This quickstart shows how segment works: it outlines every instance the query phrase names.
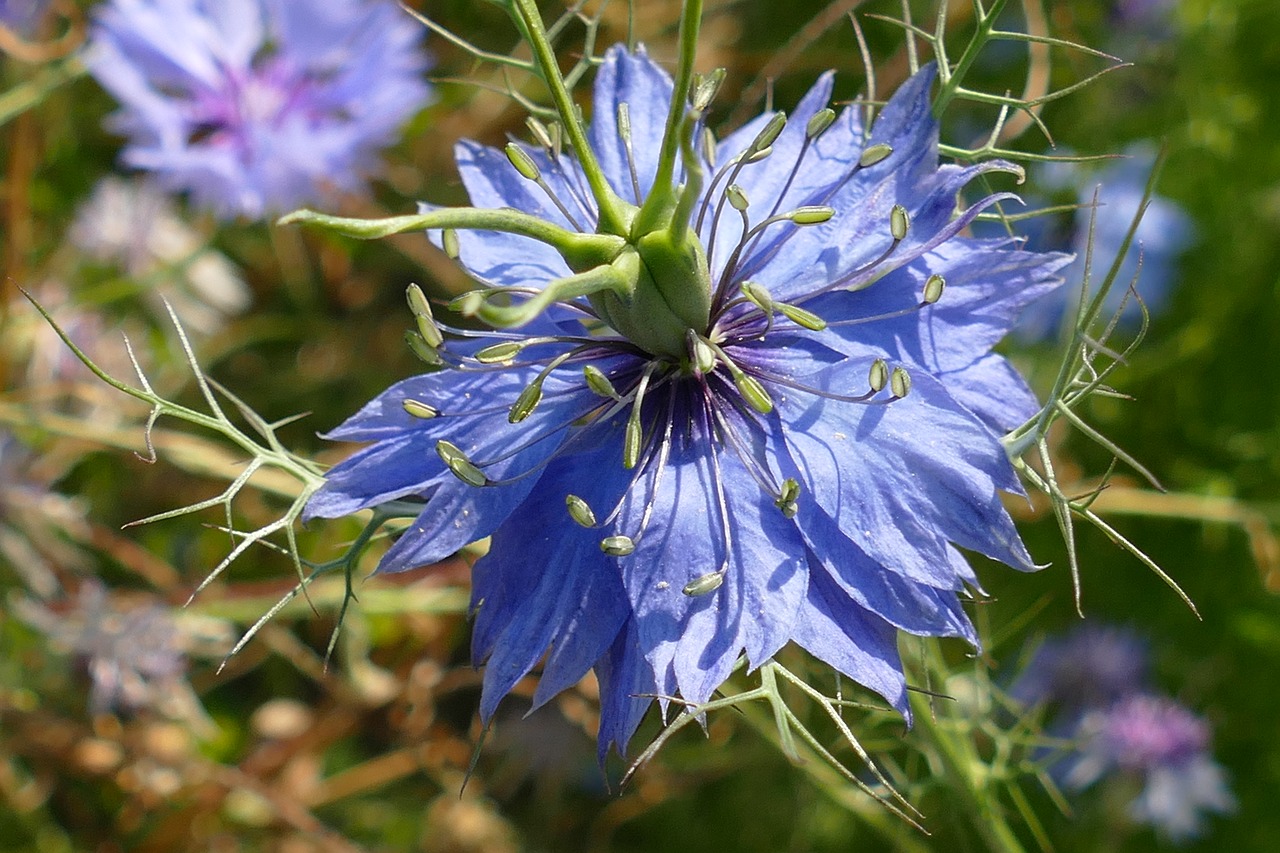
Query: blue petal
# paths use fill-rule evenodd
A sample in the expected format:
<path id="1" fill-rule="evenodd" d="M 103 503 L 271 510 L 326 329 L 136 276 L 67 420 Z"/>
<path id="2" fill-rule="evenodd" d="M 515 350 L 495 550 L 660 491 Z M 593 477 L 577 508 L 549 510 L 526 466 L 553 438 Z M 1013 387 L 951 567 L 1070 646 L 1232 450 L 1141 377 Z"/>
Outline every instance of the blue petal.
<path id="1" fill-rule="evenodd" d="M 901 666 L 894 629 L 875 614 L 863 609 L 836 586 L 819 570 L 811 578 L 806 599 L 795 622 L 794 637 L 796 643 L 821 660 L 883 697 L 900 712 L 909 718 L 905 679 Z"/>
<path id="2" fill-rule="evenodd" d="M 615 45 L 608 50 L 595 80 L 592 119 L 588 133 L 590 144 L 605 176 L 624 200 L 638 204 L 647 196 L 653 185 L 667 117 L 673 93 L 673 83 L 669 75 L 649 58 L 642 45 L 635 55 L 629 54 L 623 45 Z M 632 131 L 632 151 L 642 198 L 635 197 L 626 151 L 617 127 L 617 108 L 621 103 L 627 103 Z"/>
<path id="3" fill-rule="evenodd" d="M 655 678 L 653 671 L 643 652 L 634 619 L 628 619 L 608 652 L 596 663 L 595 670 L 599 684 L 601 719 L 598 739 L 599 761 L 604 765 L 610 745 L 616 745 L 619 754 L 625 755 L 628 744 L 653 702 L 651 695 L 658 694 L 672 697 L 676 690 L 673 676 L 669 676 L 659 683 Z"/>

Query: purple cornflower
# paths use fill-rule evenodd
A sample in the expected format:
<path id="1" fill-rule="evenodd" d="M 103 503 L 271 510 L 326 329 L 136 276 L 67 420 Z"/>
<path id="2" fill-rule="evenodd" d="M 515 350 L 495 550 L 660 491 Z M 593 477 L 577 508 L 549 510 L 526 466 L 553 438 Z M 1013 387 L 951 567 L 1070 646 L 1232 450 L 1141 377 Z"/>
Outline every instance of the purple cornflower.
<path id="1" fill-rule="evenodd" d="M 486 665 L 480 715 L 487 720 L 518 680 L 543 661 L 535 707 L 595 669 L 601 692 L 600 748 L 625 748 L 655 694 L 704 703 L 744 656 L 754 670 L 791 641 L 907 712 L 896 632 L 977 639 L 958 595 L 977 581 L 957 545 L 1029 571 L 1033 566 L 999 495 L 1021 489 L 999 437 L 1038 409 L 1034 398 L 1006 360 L 991 351 L 1026 302 L 1056 286 L 1067 256 L 1023 252 L 1008 239 L 976 240 L 959 235 L 991 198 L 956 214 L 957 194 L 971 179 L 1009 164 L 939 165 L 930 94 L 936 72 L 926 67 L 900 89 L 868 129 L 860 108 L 828 109 L 833 77 L 824 75 L 789 117 L 767 113 L 718 142 L 702 133 L 699 115 L 672 109 L 673 81 L 644 54 L 609 49 L 595 82 L 594 121 L 573 154 L 512 144 L 505 152 L 463 141 L 456 156 L 477 217 L 525 231 L 469 230 L 435 235 L 484 287 L 459 303 L 499 331 L 440 330 L 420 293 L 410 292 L 425 354 L 446 369 L 401 381 L 330 434 L 330 438 L 373 443 L 333 469 L 307 509 L 310 516 L 337 517 L 380 505 L 419 513 L 381 561 L 382 572 L 439 561 L 470 541 L 492 535 L 491 549 L 473 568 L 474 661 Z M 682 171 L 665 158 L 674 125 L 684 128 Z"/>
<path id="2" fill-rule="evenodd" d="M 91 681 L 90 706 L 93 713 L 105 713 L 117 709 L 128 712 L 163 708 L 181 694 L 190 693 L 185 681 L 187 664 L 183 637 L 168 609 L 153 605 L 124 609 L 111 603 L 106 588 L 91 580 L 82 585 L 74 608 L 69 613 L 59 614 L 27 601 L 21 611 L 25 618 L 82 661 Z"/>
<path id="3" fill-rule="evenodd" d="M 1047 703 L 1067 710 L 1104 706 L 1143 687 L 1147 684 L 1149 666 L 1147 644 L 1135 633 L 1127 629 L 1110 626 L 1082 625 L 1064 636 L 1047 639 L 1037 650 L 1009 692 L 1014 698 L 1027 705 Z"/>
<path id="4" fill-rule="evenodd" d="M 1083 740 L 1082 755 L 1071 764 L 1063 779 L 1069 788 L 1083 789 L 1112 773 L 1138 777 L 1144 788 L 1129 808 L 1131 819 L 1150 825 L 1177 843 L 1202 834 L 1204 813 L 1230 813 L 1236 806 L 1222 771 L 1209 754 L 1210 731 L 1206 722 L 1181 705 L 1169 699 L 1136 693 L 1104 709 L 1087 713 L 1080 721 L 1076 738 Z"/>
<path id="5" fill-rule="evenodd" d="M 221 217 L 256 217 L 316 199 L 327 189 L 359 191 L 365 175 L 377 168 L 376 151 L 394 142 L 399 127 L 428 101 L 431 91 L 421 78 L 428 61 L 419 45 L 422 29 L 392 3 L 381 0 L 113 0 L 99 8 L 86 60 L 93 74 L 123 105 L 113 124 L 129 141 L 122 156 L 127 165 L 151 172 L 171 190 L 190 192 L 197 204 L 211 208 Z"/>

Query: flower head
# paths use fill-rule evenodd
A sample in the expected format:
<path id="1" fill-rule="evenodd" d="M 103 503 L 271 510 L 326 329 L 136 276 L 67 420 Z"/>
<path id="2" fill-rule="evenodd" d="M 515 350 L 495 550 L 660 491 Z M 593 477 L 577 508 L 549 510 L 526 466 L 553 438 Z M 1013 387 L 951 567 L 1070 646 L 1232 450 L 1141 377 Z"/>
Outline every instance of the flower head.
<path id="1" fill-rule="evenodd" d="M 1135 776 L 1143 781 L 1143 790 L 1130 806 L 1130 816 L 1136 821 L 1152 825 L 1175 841 L 1187 840 L 1202 833 L 1204 812 L 1226 813 L 1234 810 L 1235 804 L 1222 771 L 1209 754 L 1210 731 L 1206 722 L 1173 700 L 1136 693 L 1103 710 L 1091 712 L 1081 719 L 1077 736 L 1084 740 L 1083 752 L 1064 777 L 1069 787 L 1085 788 L 1111 772 Z"/>
<path id="2" fill-rule="evenodd" d="M 1104 707 L 1124 696 L 1141 689 L 1147 683 L 1149 666 L 1147 644 L 1131 630 L 1109 626 L 1082 625 L 1064 636 L 1048 639 L 1038 649 L 1010 691 L 1014 697 L 1027 704 L 1052 703 L 1067 711 L 1091 707 Z"/>
<path id="3" fill-rule="evenodd" d="M 601 748 L 626 745 L 655 694 L 703 703 L 744 656 L 754 669 L 791 641 L 907 711 L 895 632 L 976 639 L 957 594 L 977 581 L 958 548 L 974 550 L 1024 570 L 1034 568 L 999 497 L 1020 488 L 998 437 L 1035 411 L 1034 397 L 1004 359 L 990 352 L 1025 303 L 1055 286 L 1066 256 L 1025 253 L 1007 240 L 974 240 L 960 235 L 985 202 L 956 215 L 957 192 L 976 176 L 1008 165 L 939 166 L 929 67 L 910 79 L 866 129 L 860 108 L 830 111 L 831 75 L 822 77 L 789 117 L 769 112 L 718 142 L 703 131 L 700 107 L 672 109 L 673 82 L 646 54 L 609 50 L 596 79 L 593 122 L 573 154 L 512 144 L 505 152 L 463 141 L 456 151 L 462 178 L 476 208 L 520 210 L 519 233 L 479 230 L 434 235 L 484 287 L 459 304 L 498 329 L 444 339 L 420 293 L 410 295 L 428 353 L 446 368 L 395 384 L 331 434 L 336 439 L 373 443 L 332 470 L 308 508 L 312 516 L 336 517 L 394 500 L 426 501 L 382 561 L 382 572 L 438 561 L 471 540 L 492 535 L 490 552 L 473 569 L 474 659 L 486 666 L 480 712 L 486 720 L 515 683 L 543 660 L 536 706 L 594 669 L 602 690 Z M 681 130 L 682 168 L 666 161 L 674 115 Z"/>
<path id="4" fill-rule="evenodd" d="M 359 190 L 363 175 L 374 168 L 376 150 L 393 142 L 398 128 L 429 99 L 429 89 L 420 78 L 427 61 L 419 46 L 421 30 L 392 3 L 375 0 L 334 3 L 321 0 L 112 0 L 98 11 L 87 60 L 92 73 L 124 106 L 115 117 L 116 127 L 130 139 L 123 156 L 128 165 L 155 173 L 168 188 L 191 192 L 197 202 L 227 218 L 283 210 L 318 197 L 323 189 Z"/>

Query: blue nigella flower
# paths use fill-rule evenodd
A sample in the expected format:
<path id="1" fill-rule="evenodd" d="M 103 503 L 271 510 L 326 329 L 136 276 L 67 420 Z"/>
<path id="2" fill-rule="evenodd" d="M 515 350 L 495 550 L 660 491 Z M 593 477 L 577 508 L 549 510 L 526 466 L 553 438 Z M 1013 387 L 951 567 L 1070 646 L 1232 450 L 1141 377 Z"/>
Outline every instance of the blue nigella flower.
<path id="1" fill-rule="evenodd" d="M 1207 723 L 1174 700 L 1138 693 L 1101 710 L 1083 716 L 1076 736 L 1083 740 L 1082 752 L 1064 776 L 1068 788 L 1083 789 L 1114 773 L 1139 778 L 1143 789 L 1130 805 L 1129 814 L 1134 821 L 1152 826 L 1175 843 L 1190 840 L 1203 833 L 1205 813 L 1230 813 L 1236 806 L 1222 770 L 1209 753 L 1210 732 Z"/>
<path id="2" fill-rule="evenodd" d="M 420 512 L 386 554 L 379 570 L 394 572 L 440 560 L 468 542 L 492 535 L 490 551 L 473 568 L 474 661 L 486 666 L 480 711 L 486 721 L 515 683 L 543 661 L 535 707 L 594 669 L 601 687 L 600 749 L 625 748 L 655 694 L 703 703 L 725 681 L 742 654 L 754 669 L 792 641 L 907 712 L 905 683 L 896 645 L 896 632 L 977 639 L 958 594 L 977 583 L 960 547 L 1029 571 L 1034 567 L 999 497 L 1021 489 L 999 437 L 1037 410 L 1035 399 L 1005 359 L 991 351 L 1026 303 L 1056 286 L 1068 256 L 1024 252 L 1008 239 L 980 240 L 959 236 L 989 199 L 956 214 L 957 193 L 977 176 L 1009 165 L 940 166 L 930 94 L 936 72 L 925 67 L 901 88 L 867 130 L 860 107 L 831 111 L 832 75 L 823 76 L 789 117 L 767 112 L 718 143 L 702 129 L 699 84 L 689 111 L 666 74 L 643 53 L 607 52 L 595 83 L 593 120 L 581 147 L 508 145 L 506 152 L 464 141 L 456 148 L 459 169 L 474 206 L 466 222 L 499 222 L 513 208 L 518 234 L 476 229 L 433 235 L 486 288 L 461 298 L 460 308 L 501 328 L 491 332 L 452 331 L 444 341 L 420 292 L 410 291 L 427 354 L 444 368 L 394 384 L 329 436 L 372 444 L 332 469 L 308 508 L 310 516 L 337 517 L 393 501 L 421 501 Z M 673 115 L 682 129 L 683 168 L 665 161 Z"/>
<path id="3" fill-rule="evenodd" d="M 113 125 L 130 139 L 122 157 L 127 165 L 152 172 L 171 190 L 190 192 L 199 205 L 209 207 L 224 219 L 284 210 L 318 198 L 325 189 L 359 191 L 364 176 L 376 167 L 376 151 L 394 142 L 400 126 L 427 102 L 431 92 L 421 77 L 428 61 L 420 48 L 421 28 L 391 2 L 365 0 L 337 3 L 326 0 L 113 0 L 98 9 L 86 61 L 92 73 L 123 105 Z"/>
<path id="4" fill-rule="evenodd" d="M 1141 689 L 1148 682 L 1149 658 L 1147 643 L 1132 630 L 1113 626 L 1081 625 L 1065 635 L 1048 639 L 1038 649 L 1010 690 L 1012 697 L 1027 705 L 1046 703 L 1071 711 L 1095 707 L 1103 707 L 1118 699 Z"/>

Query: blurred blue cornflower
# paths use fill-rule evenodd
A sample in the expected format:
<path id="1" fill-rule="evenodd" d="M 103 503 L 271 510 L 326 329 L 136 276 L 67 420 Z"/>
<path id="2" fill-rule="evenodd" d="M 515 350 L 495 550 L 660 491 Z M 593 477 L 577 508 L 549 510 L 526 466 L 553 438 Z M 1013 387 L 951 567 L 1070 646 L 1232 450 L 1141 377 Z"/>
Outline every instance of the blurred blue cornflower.
<path id="1" fill-rule="evenodd" d="M 428 61 L 420 46 L 422 29 L 392 3 L 379 0 L 112 0 L 99 8 L 85 59 L 93 75 L 123 104 L 112 125 L 129 139 L 122 158 L 127 165 L 154 173 L 168 189 L 190 192 L 198 205 L 211 208 L 222 218 L 255 217 L 317 199 L 325 189 L 359 191 L 365 175 L 376 169 L 376 151 L 396 141 L 396 131 L 431 98 L 422 76 Z"/>
<path id="2" fill-rule="evenodd" d="M 1079 163 L 1056 162 L 1041 170 L 1037 184 L 1045 194 L 1068 195 L 1078 207 L 1068 220 L 1050 215 L 1022 221 L 1015 230 L 1027 239 L 1027 248 L 1040 251 L 1070 251 L 1077 259 L 1064 273 L 1069 286 L 1030 306 L 1016 328 L 1019 336 L 1029 340 L 1048 338 L 1057 333 L 1066 314 L 1073 317 L 1078 307 L 1086 257 L 1090 247 L 1090 224 L 1093 220 L 1090 291 L 1094 293 L 1109 270 L 1140 207 L 1156 154 L 1149 146 L 1139 143 L 1127 148 L 1123 156 L 1094 171 Z M 1152 197 L 1105 302 L 1103 319 L 1120 310 L 1122 322 L 1135 326 L 1141 319 L 1143 306 L 1153 315 L 1162 309 L 1176 283 L 1178 258 L 1195 237 L 1191 218 L 1177 203 L 1157 194 Z M 992 223 L 984 223 L 980 233 L 993 233 Z M 1129 292 L 1132 283 L 1142 302 Z M 1094 208 L 1095 188 L 1098 204 Z"/>
<path id="3" fill-rule="evenodd" d="M 1232 813 L 1236 805 L 1221 767 L 1214 761 L 1209 750 L 1210 732 L 1207 723 L 1182 705 L 1168 698 L 1136 693 L 1105 708 L 1089 712 L 1081 720 L 1075 737 L 1082 742 L 1080 755 L 1071 762 L 1063 777 L 1067 786 L 1079 791 L 1113 774 L 1139 779 L 1143 789 L 1129 805 L 1129 815 L 1135 822 L 1149 825 L 1175 843 L 1193 839 L 1203 833 L 1205 813 Z"/>
<path id="4" fill-rule="evenodd" d="M 1148 644 L 1136 632 L 1122 627 L 1088 624 L 1082 625 L 1062 636 L 1049 638 L 1043 642 L 1010 690 L 1011 696 L 1026 705 L 1052 704 L 1069 710 L 1103 706 L 1144 687 L 1148 681 L 1149 657 Z"/>
<path id="5" fill-rule="evenodd" d="M 517 234 L 478 230 L 434 234 L 486 289 L 463 296 L 460 308 L 508 331 L 439 330 L 420 291 L 410 295 L 427 353 L 446 369 L 399 382 L 330 434 L 333 439 L 374 443 L 332 469 L 307 514 L 334 518 L 398 500 L 426 503 L 381 562 L 381 571 L 399 571 L 442 559 L 470 541 L 492 535 L 492 546 L 473 571 L 474 661 L 486 664 L 480 711 L 486 722 L 511 688 L 545 657 L 535 708 L 595 668 L 601 695 L 600 749 L 625 748 L 655 695 L 705 703 L 744 655 L 753 670 L 791 641 L 908 712 L 895 632 L 977 639 L 958 595 L 978 583 L 957 545 L 1028 571 L 1034 567 L 999 496 L 1022 490 L 999 438 L 1038 409 L 1034 397 L 1004 358 L 991 352 L 1024 304 L 1057 286 L 1068 256 L 1023 252 L 1010 240 L 959 236 L 990 198 L 956 214 L 957 193 L 979 174 L 1013 168 L 1003 163 L 940 167 L 930 94 L 936 71 L 925 67 L 904 85 L 865 131 L 860 107 L 831 111 L 832 75 L 824 75 L 789 117 L 767 112 L 718 143 L 701 129 L 701 114 L 672 109 L 673 80 L 644 54 L 608 50 L 596 80 L 588 149 L 609 187 L 594 185 L 581 155 L 511 143 L 505 152 L 464 141 L 456 149 L 462 179 L 478 209 L 529 213 L 530 233 L 553 233 L 566 244 L 611 247 L 601 266 Z M 664 123 L 683 127 L 684 166 L 663 175 Z M 659 192 L 674 200 L 649 231 L 639 224 Z"/>

